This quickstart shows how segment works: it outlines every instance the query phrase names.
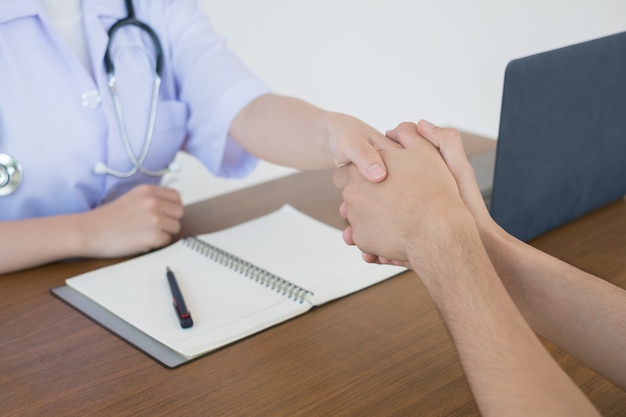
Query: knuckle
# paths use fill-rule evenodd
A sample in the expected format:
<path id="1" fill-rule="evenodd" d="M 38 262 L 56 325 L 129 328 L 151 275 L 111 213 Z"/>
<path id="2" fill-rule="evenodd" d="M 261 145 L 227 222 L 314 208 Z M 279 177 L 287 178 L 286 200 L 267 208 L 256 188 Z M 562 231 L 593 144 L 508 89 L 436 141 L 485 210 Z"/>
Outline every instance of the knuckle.
<path id="1" fill-rule="evenodd" d="M 445 133 L 449 140 L 452 140 L 457 142 L 462 140 L 462 136 L 459 130 L 452 128 L 445 128 Z"/>
<path id="2" fill-rule="evenodd" d="M 176 234 L 180 232 L 182 228 L 182 226 L 180 222 L 176 221 L 177 222 L 174 222 L 171 232 L 172 235 Z M 170 237 L 171 239 L 171 236 Z"/>

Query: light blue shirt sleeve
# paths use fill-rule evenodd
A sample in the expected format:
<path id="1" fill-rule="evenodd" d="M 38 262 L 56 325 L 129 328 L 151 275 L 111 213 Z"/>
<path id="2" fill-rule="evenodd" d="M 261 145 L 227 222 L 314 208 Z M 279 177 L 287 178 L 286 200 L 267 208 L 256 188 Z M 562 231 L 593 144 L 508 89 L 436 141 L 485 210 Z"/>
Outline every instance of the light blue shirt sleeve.
<path id="1" fill-rule="evenodd" d="M 228 135 L 229 128 L 236 115 L 248 104 L 259 96 L 270 92 L 269 88 L 232 52 L 227 48 L 225 40 L 215 33 L 208 19 L 195 0 L 177 0 L 167 2 L 167 10 L 160 12 L 161 16 L 166 16 L 165 26 L 167 31 L 167 42 L 164 46 L 166 58 L 166 73 L 174 84 L 178 99 L 186 103 L 188 107 L 187 137 L 183 149 L 196 156 L 212 173 L 221 176 L 243 176 L 253 169 L 257 161 Z M 148 4 L 154 8 L 154 0 L 143 0 L 142 4 Z"/>

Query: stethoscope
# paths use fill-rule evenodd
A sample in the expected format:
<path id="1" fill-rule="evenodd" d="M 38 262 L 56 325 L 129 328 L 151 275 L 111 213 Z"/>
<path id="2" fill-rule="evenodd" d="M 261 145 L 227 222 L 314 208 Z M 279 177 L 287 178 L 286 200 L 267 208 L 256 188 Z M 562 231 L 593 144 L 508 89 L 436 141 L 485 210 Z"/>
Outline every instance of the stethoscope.
<path id="1" fill-rule="evenodd" d="M 139 172 L 151 177 L 158 177 L 179 169 L 174 163 L 164 169 L 156 171 L 149 170 L 143 166 L 149 150 L 152 140 L 156 116 L 156 110 L 161 81 L 161 77 L 163 62 L 163 56 L 162 47 L 158 37 L 153 29 L 145 23 L 136 19 L 132 0 L 125 0 L 127 16 L 117 21 L 108 31 L 109 39 L 105 53 L 104 60 L 105 69 L 107 74 L 107 83 L 110 91 L 115 112 L 115 116 L 119 131 L 126 152 L 133 165 L 131 169 L 124 171 L 116 170 L 99 161 L 94 167 L 94 172 L 101 174 L 106 174 L 121 178 L 127 178 Z M 140 153 L 137 157 L 131 147 L 123 117 L 122 109 L 116 88 L 115 68 L 110 53 L 112 43 L 117 32 L 125 26 L 136 26 L 147 34 L 153 44 L 156 57 L 154 80 L 151 99 L 150 110 L 144 142 Z M 21 182 L 23 175 L 22 167 L 12 156 L 0 152 L 0 196 L 8 195 L 14 192 Z"/>
<path id="2" fill-rule="evenodd" d="M 22 169 L 19 163 L 14 158 L 9 155 L 4 153 L 0 153 L 0 196 L 8 195 L 15 191 L 15 190 L 20 183 L 22 178 Z"/>
<path id="3" fill-rule="evenodd" d="M 109 87 L 115 112 L 115 116 L 119 131 L 127 155 L 134 166 L 127 171 L 119 171 L 111 168 L 102 162 L 98 162 L 94 168 L 94 172 L 101 174 L 107 174 L 121 178 L 127 178 L 139 172 L 152 177 L 162 176 L 171 171 L 177 171 L 178 167 L 172 164 L 164 169 L 156 171 L 149 170 L 143 166 L 152 141 L 155 122 L 158 97 L 161 83 L 161 77 L 163 62 L 163 55 L 161 43 L 156 33 L 148 24 L 136 19 L 132 0 L 125 0 L 127 12 L 127 17 L 119 20 L 110 28 L 108 34 L 109 38 L 104 58 L 104 63 Z M 135 26 L 146 33 L 152 41 L 156 57 L 154 79 L 149 117 L 142 149 L 137 157 L 131 147 L 123 117 L 122 110 L 116 87 L 115 69 L 110 51 L 116 33 L 125 26 Z"/>

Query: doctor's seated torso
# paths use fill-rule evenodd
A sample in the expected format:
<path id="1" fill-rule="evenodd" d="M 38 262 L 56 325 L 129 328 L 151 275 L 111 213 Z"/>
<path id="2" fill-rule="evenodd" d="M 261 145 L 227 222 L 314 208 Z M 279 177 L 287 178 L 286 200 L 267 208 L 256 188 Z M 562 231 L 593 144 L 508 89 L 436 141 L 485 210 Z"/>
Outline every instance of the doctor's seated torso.
<path id="1" fill-rule="evenodd" d="M 181 150 L 194 155 L 216 176 L 243 177 L 255 167 L 257 160 L 229 136 L 230 125 L 243 108 L 270 90 L 226 46 L 212 28 L 207 17 L 194 0 L 5 0 L 0 3 L 0 183 L 0 235 L 14 243 L 0 260 L 0 274 L 70 257 L 112 257 L 144 252 L 168 244 L 179 229 L 184 208 L 176 191 L 159 186 L 161 177 L 171 169 L 176 153 Z"/>
<path id="2" fill-rule="evenodd" d="M 0 124 L 0 186 L 0 221 L 82 212 L 112 200 L 140 183 L 158 184 L 179 150 L 193 152 L 215 175 L 242 176 L 254 167 L 255 159 L 228 137 L 228 128 L 235 115 L 252 99 L 266 92 L 267 88 L 230 53 L 210 27 L 206 17 L 194 2 L 92 0 L 5 0 L 0 5 Z"/>

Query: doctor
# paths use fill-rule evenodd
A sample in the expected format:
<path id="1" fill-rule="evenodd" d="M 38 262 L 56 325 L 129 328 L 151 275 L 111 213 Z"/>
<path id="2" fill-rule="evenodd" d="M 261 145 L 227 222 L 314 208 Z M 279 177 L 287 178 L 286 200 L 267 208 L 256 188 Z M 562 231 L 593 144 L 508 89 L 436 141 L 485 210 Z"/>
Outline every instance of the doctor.
<path id="1" fill-rule="evenodd" d="M 177 192 L 157 185 L 180 149 L 194 154 L 214 175 L 239 177 L 251 172 L 259 158 L 300 169 L 321 169 L 354 162 L 365 177 L 374 182 L 383 180 L 387 172 L 377 151 L 399 146 L 363 122 L 347 115 L 325 111 L 299 100 L 274 94 L 225 47 L 194 0 L 3 0 L 0 5 L 0 235 L 5 243 L 0 254 L 0 274 L 70 257 L 115 257 L 141 253 L 168 244 L 179 230 L 183 207 Z"/>

